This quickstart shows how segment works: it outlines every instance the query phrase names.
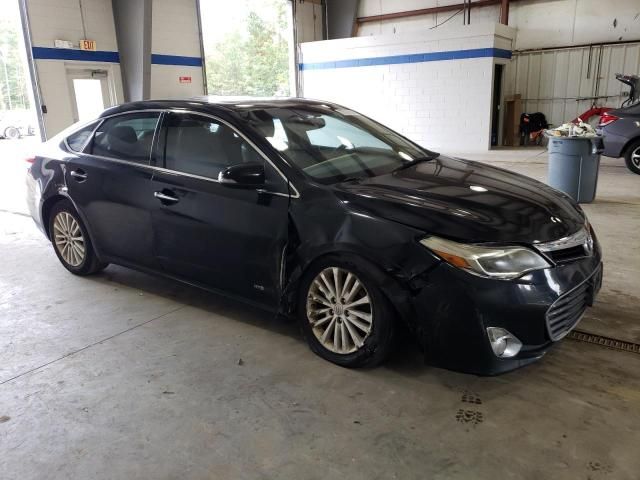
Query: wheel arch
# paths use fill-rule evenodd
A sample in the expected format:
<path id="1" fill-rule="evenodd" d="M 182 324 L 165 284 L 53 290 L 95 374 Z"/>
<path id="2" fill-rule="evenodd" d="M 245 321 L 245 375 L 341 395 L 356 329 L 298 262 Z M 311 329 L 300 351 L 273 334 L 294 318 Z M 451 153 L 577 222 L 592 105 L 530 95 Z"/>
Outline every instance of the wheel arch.
<path id="1" fill-rule="evenodd" d="M 410 300 L 410 290 L 401 277 L 399 272 L 386 268 L 374 259 L 364 253 L 347 249 L 333 249 L 319 252 L 315 255 L 307 259 L 298 261 L 288 277 L 283 295 L 285 314 L 290 316 L 296 314 L 296 305 L 303 279 L 308 272 L 320 263 L 331 257 L 338 257 L 341 261 L 354 262 L 371 276 L 401 320 L 406 324 L 411 325 L 411 320 L 414 314 Z"/>
<path id="2" fill-rule="evenodd" d="M 47 198 L 43 203 L 41 209 L 41 214 L 42 224 L 44 228 L 45 233 L 48 239 L 51 240 L 50 223 L 50 218 L 51 212 L 54 206 L 61 201 L 66 200 L 70 200 L 68 197 L 58 193 Z"/>
<path id="3" fill-rule="evenodd" d="M 65 200 L 70 202 L 83 223 L 97 257 L 102 260 L 102 258 L 99 247 L 92 232 L 88 222 L 83 214 L 72 199 L 68 195 L 64 195 L 59 192 L 52 195 L 42 202 L 41 213 L 42 225 L 48 239 L 51 240 L 50 223 L 50 215 L 54 206 L 60 202 Z"/>
<path id="4" fill-rule="evenodd" d="M 633 137 L 627 141 L 621 150 L 620 155 L 621 157 L 625 157 L 630 148 L 635 144 L 640 142 L 640 134 L 634 137 Z"/>

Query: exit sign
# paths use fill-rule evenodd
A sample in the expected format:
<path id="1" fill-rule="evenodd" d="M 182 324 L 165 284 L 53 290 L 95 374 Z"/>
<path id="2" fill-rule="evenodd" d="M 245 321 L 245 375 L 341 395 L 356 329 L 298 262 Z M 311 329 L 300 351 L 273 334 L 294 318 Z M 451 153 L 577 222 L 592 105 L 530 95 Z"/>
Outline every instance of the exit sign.
<path id="1" fill-rule="evenodd" d="M 191 83 L 192 81 L 192 77 L 190 76 L 180 76 L 179 79 L 179 83 Z"/>
<path id="2" fill-rule="evenodd" d="M 93 40 L 89 40 L 83 39 L 85 40 L 80 40 L 80 49 L 83 50 L 91 51 L 95 51 L 97 50 L 96 46 L 96 42 Z"/>

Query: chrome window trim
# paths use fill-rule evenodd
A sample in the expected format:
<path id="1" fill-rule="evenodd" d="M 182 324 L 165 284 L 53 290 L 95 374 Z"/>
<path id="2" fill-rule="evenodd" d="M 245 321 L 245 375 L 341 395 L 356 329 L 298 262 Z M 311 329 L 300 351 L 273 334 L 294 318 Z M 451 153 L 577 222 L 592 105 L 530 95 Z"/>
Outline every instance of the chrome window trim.
<path id="1" fill-rule="evenodd" d="M 131 161 L 91 154 L 83 153 L 83 155 L 101 160 L 108 161 L 124 165 L 143 168 L 158 172 L 184 176 L 200 180 L 207 181 L 218 184 L 218 180 L 194 174 L 167 169 L 147 164 L 138 163 Z M 290 197 L 290 195 L 285 193 L 271 191 L 263 189 L 257 189 L 256 193 L 275 195 L 277 196 Z"/>
<path id="2" fill-rule="evenodd" d="M 301 198 L 298 190 L 284 174 L 259 147 L 237 128 L 225 120 L 211 114 L 187 109 L 177 108 L 161 109 L 155 108 L 153 109 L 141 109 L 115 113 L 101 118 L 98 125 L 89 138 L 91 139 L 101 124 L 108 119 L 119 116 L 138 113 L 145 113 L 150 112 L 191 114 L 212 119 L 230 128 L 251 146 L 263 159 L 269 163 L 291 189 L 291 193 L 288 194 L 263 190 L 262 193 L 293 198 Z M 217 179 L 211 178 L 150 165 L 146 165 L 134 162 L 91 154 L 84 152 L 74 152 L 101 159 L 129 165 L 134 165 L 149 168 L 163 172 L 187 176 L 193 178 L 219 183 Z M 86 148 L 86 143 L 82 148 Z M 152 160 L 150 155 L 149 162 Z M 158 124 L 155 129 L 158 130 Z"/>
<path id="3" fill-rule="evenodd" d="M 158 118 L 154 131 L 152 139 L 151 146 L 149 153 L 149 164 L 151 167 L 151 163 L 154 158 L 153 157 L 154 152 L 157 148 L 157 139 L 159 131 L 165 116 L 165 112 L 160 112 Z"/>

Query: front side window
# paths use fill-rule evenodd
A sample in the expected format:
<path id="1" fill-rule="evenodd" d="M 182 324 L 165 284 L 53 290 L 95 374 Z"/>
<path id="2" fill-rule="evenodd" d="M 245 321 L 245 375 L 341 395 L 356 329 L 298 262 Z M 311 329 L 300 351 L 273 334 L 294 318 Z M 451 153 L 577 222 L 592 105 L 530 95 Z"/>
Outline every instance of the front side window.
<path id="1" fill-rule="evenodd" d="M 245 120 L 277 150 L 307 175 L 323 183 L 333 183 L 352 178 L 371 177 L 388 173 L 413 160 L 437 155 L 409 141 L 387 128 L 351 110 L 322 105 L 303 105 L 249 110 L 243 113 Z"/>
<path id="2" fill-rule="evenodd" d="M 104 121 L 95 134 L 89 150 L 91 154 L 130 161 L 138 163 L 148 164 L 150 157 L 154 133 L 159 116 L 157 112 L 142 113 L 118 115 Z"/>
<path id="3" fill-rule="evenodd" d="M 193 114 L 169 114 L 163 130 L 165 157 L 165 168 L 180 172 L 216 179 L 221 171 L 234 164 L 252 162 L 263 162 L 262 157 L 241 137 L 231 128 L 213 119 Z"/>

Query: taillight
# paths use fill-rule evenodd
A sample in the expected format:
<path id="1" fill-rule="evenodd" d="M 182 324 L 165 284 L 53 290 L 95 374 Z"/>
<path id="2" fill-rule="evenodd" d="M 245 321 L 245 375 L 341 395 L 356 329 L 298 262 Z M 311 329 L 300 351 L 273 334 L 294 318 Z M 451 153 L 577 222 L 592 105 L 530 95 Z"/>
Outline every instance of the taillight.
<path id="1" fill-rule="evenodd" d="M 616 116 L 611 114 L 606 113 L 602 114 L 598 127 L 602 127 L 608 125 L 620 119 Z"/>

